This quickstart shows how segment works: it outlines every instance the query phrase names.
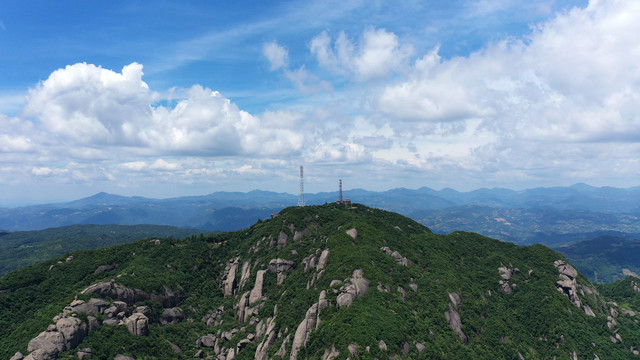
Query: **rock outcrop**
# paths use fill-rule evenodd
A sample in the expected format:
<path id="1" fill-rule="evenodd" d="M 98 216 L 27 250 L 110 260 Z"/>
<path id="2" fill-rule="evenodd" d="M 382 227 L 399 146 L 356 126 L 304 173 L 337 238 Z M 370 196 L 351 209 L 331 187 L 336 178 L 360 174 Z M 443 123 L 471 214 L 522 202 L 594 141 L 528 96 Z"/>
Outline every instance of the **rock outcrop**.
<path id="1" fill-rule="evenodd" d="M 144 336 L 148 335 L 148 331 L 149 321 L 147 317 L 143 314 L 139 313 L 135 313 L 126 319 L 125 322 L 128 331 L 132 334 L 138 336 Z"/>
<path id="2" fill-rule="evenodd" d="M 277 249 L 278 251 L 285 247 L 287 247 L 286 246 L 288 239 L 288 235 L 282 231 L 281 231 L 278 236 L 277 241 Z"/>
<path id="3" fill-rule="evenodd" d="M 29 342 L 27 349 L 30 353 L 25 359 L 56 359 L 58 353 L 67 350 L 73 349 L 84 340 L 88 333 L 87 324 L 76 317 L 59 317 L 54 325 L 50 325 L 46 331 L 42 332 L 36 337 Z"/>
<path id="4" fill-rule="evenodd" d="M 99 282 L 88 287 L 81 291 L 81 294 L 96 294 L 103 298 L 110 298 L 122 301 L 131 306 L 137 302 L 148 300 L 157 301 L 162 303 L 163 307 L 173 307 L 178 305 L 182 298 L 182 292 L 175 293 L 167 287 L 164 287 L 165 293 L 161 294 L 149 293 L 139 289 L 131 289 L 121 285 L 113 281 L 108 282 Z"/>
<path id="5" fill-rule="evenodd" d="M 560 279 L 556 283 L 557 290 L 566 295 L 570 300 L 573 303 L 584 311 L 587 315 L 595 317 L 595 314 L 588 304 L 584 304 L 578 296 L 577 285 L 577 280 L 578 273 L 576 269 L 562 260 L 558 260 L 554 262 L 554 266 L 558 269 Z"/>
<path id="6" fill-rule="evenodd" d="M 277 284 L 281 286 L 287 276 L 287 272 L 293 269 L 294 261 L 278 258 L 277 259 L 273 259 L 269 262 L 268 267 L 268 271 L 272 273 L 277 273 Z"/>
<path id="7" fill-rule="evenodd" d="M 468 339 L 465 333 L 462 331 L 461 326 L 462 326 L 461 319 L 457 310 L 461 305 L 461 301 L 459 295 L 456 293 L 449 293 L 449 297 L 451 301 L 449 305 L 449 310 L 445 311 L 444 315 L 449 324 L 454 331 L 459 337 L 461 342 L 466 345 L 468 343 Z"/>
<path id="8" fill-rule="evenodd" d="M 260 321 L 256 327 L 256 337 L 259 338 L 266 334 L 266 336 L 262 342 L 258 344 L 254 358 L 256 360 L 266 360 L 268 357 L 268 349 L 272 346 L 276 339 L 276 335 L 275 328 L 276 324 L 277 306 L 275 306 L 274 309 L 273 317 L 268 318 L 266 322 Z"/>
<path id="9" fill-rule="evenodd" d="M 267 270 L 258 270 L 256 276 L 256 280 L 253 288 L 251 291 L 249 298 L 249 303 L 250 305 L 259 301 L 262 297 L 262 292 L 264 279 L 264 275 L 266 271 Z"/>
<path id="10" fill-rule="evenodd" d="M 384 246 L 379 249 L 389 256 L 393 257 L 396 262 L 397 263 L 401 265 L 408 266 L 413 264 L 412 262 L 405 257 L 401 255 L 398 251 L 393 251 L 388 247 Z"/>
<path id="11" fill-rule="evenodd" d="M 340 289 L 340 293 L 337 297 L 336 301 L 338 307 L 346 306 L 350 307 L 353 301 L 356 296 L 363 296 L 368 289 L 369 285 L 369 280 L 363 277 L 363 273 L 361 269 L 355 269 L 352 276 L 353 277 L 345 279 L 345 284 Z"/>
<path id="12" fill-rule="evenodd" d="M 307 311 L 303 320 L 299 325 L 294 336 L 293 343 L 292 341 L 291 355 L 290 359 L 293 360 L 297 359 L 300 348 L 306 344 L 309 338 L 310 333 L 315 329 L 317 329 L 320 323 L 320 319 L 319 317 L 321 310 L 329 306 L 329 302 L 326 298 L 326 291 L 323 290 L 320 294 L 318 302 L 313 304 Z"/>
<path id="13" fill-rule="evenodd" d="M 334 345 L 333 344 L 331 349 L 325 349 L 322 359 L 323 360 L 331 360 L 335 359 L 339 356 L 340 352 L 336 350 Z"/>
<path id="14" fill-rule="evenodd" d="M 160 317 L 160 324 L 165 325 L 176 324 L 184 320 L 185 314 L 183 310 L 178 307 L 173 308 L 168 308 L 164 310 Z"/>
<path id="15" fill-rule="evenodd" d="M 84 339 L 88 333 L 87 324 L 78 318 L 76 317 L 64 317 L 56 322 L 56 327 L 58 332 L 62 334 L 64 339 L 65 349 L 72 349 L 78 346 Z"/>
<path id="16" fill-rule="evenodd" d="M 353 228 L 352 229 L 346 230 L 346 234 L 350 236 L 355 240 L 357 239 L 358 235 L 357 229 Z"/>
<path id="17" fill-rule="evenodd" d="M 235 290 L 237 286 L 236 279 L 236 274 L 238 267 L 238 259 L 232 259 L 225 270 L 226 276 L 223 283 L 224 285 L 224 295 L 225 297 L 233 295 Z"/>
<path id="18" fill-rule="evenodd" d="M 511 294 L 513 289 L 516 285 L 510 282 L 513 276 L 513 275 L 521 273 L 519 269 L 514 267 L 508 267 L 501 264 L 503 266 L 498 267 L 498 272 L 502 280 L 499 280 L 499 284 L 502 291 L 507 294 Z"/>

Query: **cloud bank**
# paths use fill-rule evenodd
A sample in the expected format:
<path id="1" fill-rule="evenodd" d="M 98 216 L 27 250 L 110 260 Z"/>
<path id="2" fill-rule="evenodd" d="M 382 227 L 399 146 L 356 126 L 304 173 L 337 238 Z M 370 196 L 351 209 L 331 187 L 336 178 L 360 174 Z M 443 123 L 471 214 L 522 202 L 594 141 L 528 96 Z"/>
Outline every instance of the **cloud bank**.
<path id="1" fill-rule="evenodd" d="M 234 178 L 247 189 L 273 186 L 281 190 L 283 182 L 296 180 L 296 164 L 319 168 L 315 181 L 333 181 L 337 173 L 384 187 L 452 186 L 462 189 L 484 186 L 564 185 L 579 182 L 625 186 L 638 184 L 640 143 L 640 45 L 635 38 L 640 31 L 640 2 L 618 0 L 593 1 L 585 8 L 573 8 L 533 27 L 526 36 L 496 40 L 465 56 L 443 56 L 438 45 L 420 52 L 412 37 L 398 35 L 392 28 L 370 26 L 356 32 L 321 30 L 309 37 L 303 50 L 275 39 L 262 43 L 259 52 L 269 74 L 290 88 L 285 102 L 275 102 L 258 115 L 244 110 L 217 91 L 200 85 L 169 91 L 150 88 L 144 80 L 143 65 L 133 62 L 119 72 L 83 62 L 58 69 L 28 92 L 23 112 L 16 116 L 0 115 L 0 179 L 9 182 L 46 178 L 72 183 L 116 181 L 126 187 L 143 179 L 163 179 L 168 182 L 190 183 Z"/>

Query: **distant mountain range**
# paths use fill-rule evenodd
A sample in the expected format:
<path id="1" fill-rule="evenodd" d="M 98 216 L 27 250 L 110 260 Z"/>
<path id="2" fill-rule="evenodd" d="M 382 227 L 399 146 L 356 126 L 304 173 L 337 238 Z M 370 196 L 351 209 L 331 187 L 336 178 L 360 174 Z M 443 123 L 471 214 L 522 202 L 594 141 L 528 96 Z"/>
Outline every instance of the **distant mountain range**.
<path id="1" fill-rule="evenodd" d="M 440 234 L 458 230 L 472 231 L 498 239 L 523 244 L 536 243 L 553 244 L 582 240 L 604 235 L 640 237 L 640 187 L 626 188 L 594 187 L 583 184 L 577 184 L 569 187 L 538 188 L 519 191 L 498 188 L 461 192 L 451 189 L 434 190 L 426 187 L 411 189 L 400 188 L 379 192 L 357 189 L 344 191 L 345 197 L 369 206 L 400 213 L 415 219 Z M 131 197 L 102 193 L 86 198 L 65 203 L 38 205 L 14 208 L 0 208 L 0 228 L 9 231 L 33 230 L 78 224 L 153 224 L 224 231 L 246 228 L 260 219 L 268 219 L 270 214 L 297 203 L 298 197 L 292 194 L 255 190 L 247 193 L 235 192 L 216 192 L 208 195 L 158 199 Z M 320 204 L 334 202 L 338 197 L 337 192 L 305 194 L 306 204 Z"/>

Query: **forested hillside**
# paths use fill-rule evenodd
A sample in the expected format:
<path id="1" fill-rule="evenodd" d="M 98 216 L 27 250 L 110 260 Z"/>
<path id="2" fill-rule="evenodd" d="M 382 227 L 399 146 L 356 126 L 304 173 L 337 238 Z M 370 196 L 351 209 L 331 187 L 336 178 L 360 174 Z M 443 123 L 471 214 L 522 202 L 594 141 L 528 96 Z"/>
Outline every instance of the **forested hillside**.
<path id="1" fill-rule="evenodd" d="M 629 300 L 613 302 L 573 268 L 561 255 L 541 245 L 518 246 L 463 231 L 439 236 L 418 223 L 400 215 L 359 205 L 329 205 L 285 208 L 278 216 L 240 231 L 176 239 L 148 239 L 107 249 L 80 251 L 15 271 L 0 280 L 0 358 L 23 355 L 69 358 L 90 354 L 95 358 L 112 358 L 119 354 L 139 358 L 205 358 L 209 356 L 224 359 L 343 359 L 348 358 L 531 359 L 615 359 L 634 358 L 640 345 L 640 330 L 637 303 Z"/>

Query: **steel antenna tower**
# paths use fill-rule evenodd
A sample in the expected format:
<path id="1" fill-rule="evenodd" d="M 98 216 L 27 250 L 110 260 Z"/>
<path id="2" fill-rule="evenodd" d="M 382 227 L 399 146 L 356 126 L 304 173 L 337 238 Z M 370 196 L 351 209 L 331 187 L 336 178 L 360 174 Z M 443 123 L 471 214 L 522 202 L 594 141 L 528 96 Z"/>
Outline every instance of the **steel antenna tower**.
<path id="1" fill-rule="evenodd" d="M 341 204 L 343 203 L 343 199 L 342 184 L 342 179 L 340 179 L 339 182 L 339 203 Z"/>
<path id="2" fill-rule="evenodd" d="M 298 206 L 305 206 L 304 195 L 304 189 L 303 170 L 303 166 L 300 166 L 300 188 L 299 193 Z"/>

